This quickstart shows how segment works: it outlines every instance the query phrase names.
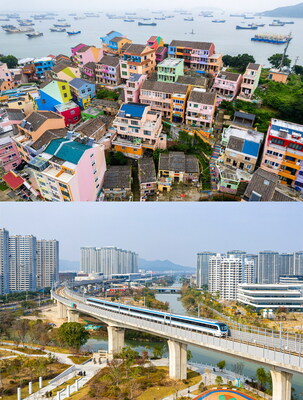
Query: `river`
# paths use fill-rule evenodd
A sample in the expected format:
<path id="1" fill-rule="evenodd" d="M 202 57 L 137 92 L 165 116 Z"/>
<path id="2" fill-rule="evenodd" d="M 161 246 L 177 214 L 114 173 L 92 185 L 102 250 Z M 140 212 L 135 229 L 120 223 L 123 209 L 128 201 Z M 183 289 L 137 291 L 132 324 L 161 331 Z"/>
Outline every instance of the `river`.
<path id="1" fill-rule="evenodd" d="M 217 53 L 236 55 L 242 53 L 248 53 L 254 55 L 256 62 L 267 65 L 267 59 L 273 54 L 284 50 L 283 46 L 256 42 L 249 40 L 257 33 L 272 33 L 286 35 L 292 32 L 293 38 L 289 46 L 288 53 L 293 60 L 299 57 L 298 64 L 303 64 L 303 48 L 302 44 L 303 30 L 302 19 L 292 19 L 296 24 L 282 27 L 271 27 L 267 25 L 272 22 L 272 18 L 263 17 L 260 19 L 244 21 L 248 23 L 255 22 L 267 24 L 264 28 L 260 28 L 256 31 L 235 29 L 236 25 L 241 23 L 243 18 L 214 15 L 217 17 L 226 19 L 226 23 L 212 23 L 212 18 L 205 18 L 198 16 L 198 12 L 193 12 L 194 22 L 184 21 L 184 15 L 177 14 L 174 18 L 163 20 L 157 20 L 157 26 L 138 26 L 137 21 L 132 23 L 126 22 L 120 19 L 108 19 L 105 14 L 101 14 L 99 18 L 88 18 L 76 21 L 66 12 L 60 12 L 59 18 L 65 18 L 72 26 L 66 30 L 81 30 L 81 34 L 68 37 L 66 33 L 52 33 L 49 29 L 57 20 L 49 20 L 37 21 L 34 28 L 45 35 L 29 40 L 25 34 L 7 34 L 0 28 L 1 54 L 14 54 L 17 58 L 34 57 L 42 57 L 52 54 L 56 55 L 62 53 L 70 55 L 70 48 L 81 42 L 86 44 L 100 46 L 100 37 L 112 30 L 118 31 L 130 38 L 135 43 L 145 43 L 151 35 L 161 35 L 167 44 L 173 39 L 194 41 L 215 42 Z M 157 16 L 147 10 L 137 15 L 153 18 Z M 24 19 L 30 17 L 34 12 L 24 12 L 19 15 Z M 9 22 L 1 22 L 0 25 L 7 24 L 13 24 L 17 22 L 13 19 Z M 172 14 L 169 10 L 165 15 Z M 195 34 L 190 34 L 193 30 Z"/>
<path id="2" fill-rule="evenodd" d="M 191 352 L 193 357 L 191 361 L 193 362 L 215 366 L 219 360 L 226 360 L 226 370 L 233 370 L 233 366 L 239 361 L 239 359 L 212 351 L 210 351 L 194 346 L 188 346 L 188 348 Z M 186 311 L 181 302 L 177 299 L 181 296 L 178 294 L 157 294 L 157 299 L 165 302 L 169 302 L 172 312 L 185 315 Z M 247 362 L 241 361 L 243 364 L 243 375 L 254 379 L 256 375 L 256 369 L 261 366 L 252 362 Z M 293 378 L 293 386 L 296 392 L 298 400 L 303 400 L 303 379 L 302 375 L 295 374 Z M 95 351 L 101 348 L 107 349 L 107 339 L 89 339 L 86 347 Z M 138 351 L 147 350 L 144 344 L 138 346 L 136 342 L 128 341 L 125 343 Z M 155 342 L 153 343 L 148 343 L 148 346 L 152 347 L 158 343 Z M 167 357 L 168 353 L 163 355 Z"/>

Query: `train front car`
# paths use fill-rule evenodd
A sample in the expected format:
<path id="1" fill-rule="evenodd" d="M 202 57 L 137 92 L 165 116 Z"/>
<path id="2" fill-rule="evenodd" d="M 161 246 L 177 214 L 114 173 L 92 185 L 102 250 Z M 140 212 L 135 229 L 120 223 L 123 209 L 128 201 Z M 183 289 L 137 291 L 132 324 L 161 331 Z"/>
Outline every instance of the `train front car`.
<path id="1" fill-rule="evenodd" d="M 229 336 L 229 330 L 228 326 L 224 323 L 220 323 L 216 324 L 218 325 L 220 333 L 220 336 L 225 336 L 223 337 Z"/>

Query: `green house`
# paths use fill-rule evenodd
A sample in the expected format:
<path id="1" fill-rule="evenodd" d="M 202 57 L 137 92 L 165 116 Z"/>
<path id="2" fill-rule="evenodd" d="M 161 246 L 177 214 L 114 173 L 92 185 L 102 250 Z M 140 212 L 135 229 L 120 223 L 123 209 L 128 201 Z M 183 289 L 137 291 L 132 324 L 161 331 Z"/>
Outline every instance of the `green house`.
<path id="1" fill-rule="evenodd" d="M 184 76 L 184 61 L 183 59 L 171 58 L 167 58 L 157 65 L 157 80 L 163 82 L 171 82 L 173 83 L 177 81 L 180 76 Z"/>

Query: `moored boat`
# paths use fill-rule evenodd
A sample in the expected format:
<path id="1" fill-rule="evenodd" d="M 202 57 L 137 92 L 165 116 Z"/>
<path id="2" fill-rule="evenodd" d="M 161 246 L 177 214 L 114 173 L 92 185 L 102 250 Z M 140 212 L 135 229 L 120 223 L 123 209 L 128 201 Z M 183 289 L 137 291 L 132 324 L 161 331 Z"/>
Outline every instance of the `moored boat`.
<path id="1" fill-rule="evenodd" d="M 53 23 L 54 27 L 63 28 L 71 27 L 71 24 L 65 23 L 61 23 L 63 24 L 54 24 Z"/>
<path id="2" fill-rule="evenodd" d="M 184 18 L 184 21 L 189 21 L 190 22 L 194 21 L 194 18 L 192 17 L 190 18 Z"/>
<path id="3" fill-rule="evenodd" d="M 285 44 L 291 41 L 293 37 L 292 38 L 291 34 L 287 35 L 265 34 L 258 34 L 251 38 L 252 41 L 263 42 L 273 44 Z"/>
<path id="4" fill-rule="evenodd" d="M 131 19 L 125 19 L 124 22 L 135 22 L 135 20 Z"/>
<path id="5" fill-rule="evenodd" d="M 227 21 L 225 20 L 216 19 L 211 21 L 214 23 L 224 23 Z"/>
<path id="6" fill-rule="evenodd" d="M 50 31 L 53 32 L 66 32 L 66 28 L 50 28 Z"/>
<path id="7" fill-rule="evenodd" d="M 32 33 L 25 34 L 29 37 L 27 38 L 33 38 L 43 36 L 43 33 L 41 32 L 34 32 Z"/>
<path id="8" fill-rule="evenodd" d="M 67 31 L 67 34 L 70 35 L 74 35 L 81 34 L 81 31 Z"/>
<path id="9" fill-rule="evenodd" d="M 138 26 L 157 26 L 157 23 L 153 22 L 154 23 L 146 23 L 138 22 Z"/>
<path id="10" fill-rule="evenodd" d="M 258 28 L 258 26 L 254 25 L 237 25 L 236 28 L 238 30 L 257 30 Z"/>

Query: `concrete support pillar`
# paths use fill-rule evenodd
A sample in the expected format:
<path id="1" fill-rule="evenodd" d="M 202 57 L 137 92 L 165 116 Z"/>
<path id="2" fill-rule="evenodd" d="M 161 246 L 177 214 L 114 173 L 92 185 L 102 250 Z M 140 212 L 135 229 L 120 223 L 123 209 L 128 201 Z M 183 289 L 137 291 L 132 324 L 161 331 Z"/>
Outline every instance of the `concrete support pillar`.
<path id="1" fill-rule="evenodd" d="M 271 370 L 272 381 L 273 389 L 272 400 L 291 400 L 291 386 L 292 374 L 284 371 L 275 370 Z"/>
<path id="2" fill-rule="evenodd" d="M 79 389 L 79 379 L 77 379 L 75 383 L 76 391 L 80 390 Z"/>
<path id="3" fill-rule="evenodd" d="M 68 322 L 79 322 L 79 313 L 76 311 L 71 309 L 67 309 L 67 316 Z"/>
<path id="4" fill-rule="evenodd" d="M 168 341 L 169 353 L 169 375 L 171 379 L 182 380 L 187 378 L 187 345 L 182 343 L 171 340 Z"/>
<path id="5" fill-rule="evenodd" d="M 66 394 L 67 398 L 70 397 L 70 393 L 71 395 L 70 390 L 70 385 L 67 385 L 66 390 Z"/>
<path id="6" fill-rule="evenodd" d="M 40 390 L 43 386 L 42 377 L 39 377 L 39 388 Z"/>
<path id="7" fill-rule="evenodd" d="M 29 395 L 31 395 L 33 391 L 32 390 L 32 383 L 30 380 L 29 385 Z"/>
<path id="8" fill-rule="evenodd" d="M 61 400 L 61 393 L 59 390 L 57 393 L 57 400 Z"/>
<path id="9" fill-rule="evenodd" d="M 120 352 L 124 346 L 124 336 L 125 330 L 122 328 L 114 326 L 109 326 L 107 327 L 108 331 L 108 349 L 109 357 L 112 358 L 115 354 Z"/>
<path id="10" fill-rule="evenodd" d="M 17 389 L 17 400 L 21 400 L 22 398 L 21 393 L 21 389 L 19 386 Z"/>
<path id="11" fill-rule="evenodd" d="M 62 318 L 67 318 L 67 307 L 63 304 L 59 302 L 57 302 L 58 312 L 58 317 L 64 319 Z"/>

